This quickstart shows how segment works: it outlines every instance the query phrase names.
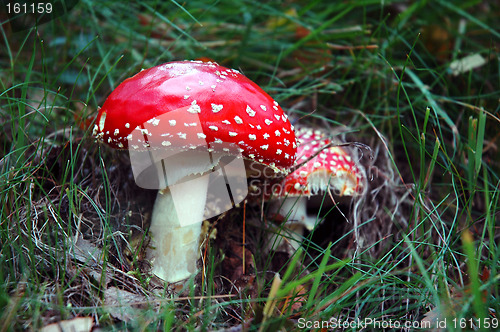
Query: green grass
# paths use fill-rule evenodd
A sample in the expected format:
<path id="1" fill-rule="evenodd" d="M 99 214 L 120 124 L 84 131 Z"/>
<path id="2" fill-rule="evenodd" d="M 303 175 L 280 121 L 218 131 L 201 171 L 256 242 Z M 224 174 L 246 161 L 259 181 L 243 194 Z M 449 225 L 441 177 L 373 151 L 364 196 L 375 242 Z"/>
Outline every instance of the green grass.
<path id="1" fill-rule="evenodd" d="M 373 320 L 381 322 L 445 321 L 449 331 L 475 330 L 499 318 L 499 271 L 500 155 L 498 145 L 500 81 L 498 15 L 500 8 L 488 1 L 314 1 L 262 2 L 240 0 L 209 2 L 148 1 L 144 4 L 82 0 L 69 14 L 35 28 L 13 33 L 5 24 L 0 32 L 0 281 L 0 331 L 39 329 L 52 322 L 90 316 L 104 330 L 216 330 L 241 325 L 251 331 L 296 330 L 314 326 L 314 322 Z M 240 70 L 270 93 L 297 122 L 335 128 L 345 126 L 346 139 L 369 145 L 361 161 L 368 174 L 367 195 L 356 202 L 339 206 L 348 221 L 335 209 L 328 210 L 322 230 L 304 236 L 303 249 L 291 257 L 261 254 L 266 233 L 259 202 L 231 211 L 213 223 L 218 237 L 207 246 L 203 275 L 191 280 L 192 288 L 174 296 L 148 274 L 147 262 L 141 257 L 155 193 L 135 187 L 127 155 L 96 144 L 81 122 L 93 118 L 109 93 L 126 78 L 141 70 L 168 61 L 204 57 Z M 478 54 L 485 60 L 482 65 L 453 74 L 450 63 Z M 240 265 L 235 248 L 241 248 L 243 218 L 246 222 L 246 274 L 232 274 Z M 282 281 L 273 283 L 274 273 L 279 273 Z M 92 253 L 79 254 L 77 249 L 83 247 Z M 394 325 L 387 330 L 402 330 Z"/>

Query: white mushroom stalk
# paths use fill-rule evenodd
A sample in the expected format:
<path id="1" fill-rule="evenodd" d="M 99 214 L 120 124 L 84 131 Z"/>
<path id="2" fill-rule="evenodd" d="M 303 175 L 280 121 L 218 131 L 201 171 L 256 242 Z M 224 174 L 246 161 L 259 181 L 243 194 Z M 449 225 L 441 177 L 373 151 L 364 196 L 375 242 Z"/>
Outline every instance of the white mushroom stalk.
<path id="1" fill-rule="evenodd" d="M 196 150 L 181 153 L 162 160 L 156 167 L 168 181 L 166 188 L 158 191 L 157 197 L 154 205 L 149 233 L 151 239 L 150 246 L 151 250 L 147 250 L 147 257 L 152 267 L 151 272 L 165 281 L 176 282 L 186 279 L 195 274 L 197 270 L 197 261 L 200 256 L 199 240 L 203 221 L 213 215 L 207 212 L 207 196 L 210 191 L 213 195 L 215 190 L 209 190 L 209 184 L 214 185 L 214 171 L 224 168 L 226 175 L 234 172 L 236 176 L 245 176 L 237 173 L 238 167 L 232 170 L 231 165 L 241 166 L 239 170 L 244 172 L 244 165 L 242 160 L 237 160 L 226 166 L 221 160 L 232 155 L 217 153 L 209 153 Z M 214 198 L 219 198 L 216 189 Z M 229 204 L 223 211 L 233 206 Z M 223 179 L 223 187 L 227 181 Z M 240 197 L 238 202 L 245 198 Z M 228 184 L 234 184 L 230 180 Z M 215 204 L 222 208 L 221 204 Z"/>
<path id="2" fill-rule="evenodd" d="M 150 229 L 151 239 L 151 245 L 155 250 L 149 251 L 148 259 L 152 265 L 152 273 L 164 280 L 179 281 L 188 278 L 196 272 L 196 264 L 199 257 L 199 238 L 201 234 L 201 226 L 206 202 L 209 178 L 205 176 L 200 176 L 191 180 L 176 184 L 158 192 L 153 211 Z"/>

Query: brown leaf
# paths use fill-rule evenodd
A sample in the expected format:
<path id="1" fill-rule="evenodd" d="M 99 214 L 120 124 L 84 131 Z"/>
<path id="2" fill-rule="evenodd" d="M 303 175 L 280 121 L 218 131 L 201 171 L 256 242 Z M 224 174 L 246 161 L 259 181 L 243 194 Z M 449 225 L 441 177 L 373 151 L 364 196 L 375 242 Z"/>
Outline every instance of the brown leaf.
<path id="1" fill-rule="evenodd" d="M 431 54 L 441 61 L 444 61 L 448 59 L 451 53 L 454 43 L 453 37 L 448 30 L 448 29 L 443 26 L 436 24 L 429 24 L 431 25 L 424 26 L 422 30 L 422 40 L 425 47 L 428 51 Z"/>
<path id="2" fill-rule="evenodd" d="M 491 270 L 485 266 L 484 265 L 482 273 L 479 275 L 480 279 L 483 283 L 485 283 L 489 280 L 490 276 L 490 272 Z"/>

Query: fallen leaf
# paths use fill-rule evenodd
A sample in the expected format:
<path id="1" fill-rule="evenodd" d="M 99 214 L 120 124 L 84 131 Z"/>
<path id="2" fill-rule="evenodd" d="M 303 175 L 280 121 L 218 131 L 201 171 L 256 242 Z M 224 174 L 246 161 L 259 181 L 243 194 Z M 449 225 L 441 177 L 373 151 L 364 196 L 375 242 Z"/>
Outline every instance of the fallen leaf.
<path id="1" fill-rule="evenodd" d="M 452 49 L 454 44 L 453 36 L 450 33 L 446 27 L 435 24 L 429 24 L 431 25 L 424 26 L 422 30 L 422 40 L 423 44 L 430 54 L 431 54 L 441 61 L 444 61 L 449 58 Z"/>
<path id="2" fill-rule="evenodd" d="M 75 241 L 72 237 L 69 244 L 70 250 L 70 254 L 72 258 L 77 260 L 88 265 L 92 265 L 96 264 L 101 265 L 103 264 L 102 259 L 102 250 L 98 248 L 93 244 L 89 241 L 84 239 L 79 235 Z"/>
<path id="3" fill-rule="evenodd" d="M 92 317 L 79 317 L 68 320 L 66 320 L 55 323 L 50 324 L 44 327 L 39 331 L 44 332 L 90 332 L 94 325 Z"/>
<path id="4" fill-rule="evenodd" d="M 465 73 L 472 70 L 480 67 L 487 63 L 487 60 L 479 54 L 474 54 L 455 60 L 450 63 L 449 68 L 451 71 L 452 75 L 456 76 L 460 74 Z"/>
<path id="5" fill-rule="evenodd" d="M 76 275 L 82 271 L 95 280 L 101 282 L 103 270 L 102 269 L 103 265 L 102 256 L 102 250 L 95 246 L 94 244 L 78 235 L 76 239 L 72 237 L 68 240 L 69 254 L 74 260 L 84 265 L 82 269 L 76 266 L 70 266 L 69 268 L 74 275 Z M 104 285 L 106 286 L 110 281 L 111 274 L 109 268 L 105 274 Z"/>
<path id="6" fill-rule="evenodd" d="M 126 322 L 137 318 L 139 311 L 144 308 L 147 302 L 147 298 L 145 296 L 136 294 L 114 287 L 111 287 L 105 290 L 104 297 L 105 298 L 104 303 L 107 311 L 111 316 L 115 318 Z"/>
<path id="7" fill-rule="evenodd" d="M 491 271 L 488 267 L 484 266 L 483 269 L 482 273 L 479 276 L 480 280 L 484 283 L 485 283 L 489 280 Z"/>

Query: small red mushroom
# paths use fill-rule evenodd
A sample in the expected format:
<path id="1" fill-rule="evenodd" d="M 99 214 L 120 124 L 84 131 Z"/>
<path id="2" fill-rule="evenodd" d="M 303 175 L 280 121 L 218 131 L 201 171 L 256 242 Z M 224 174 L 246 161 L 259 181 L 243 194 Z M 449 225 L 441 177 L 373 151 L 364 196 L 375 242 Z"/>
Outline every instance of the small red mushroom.
<path id="1" fill-rule="evenodd" d="M 341 146 L 333 146 L 327 147 L 332 141 L 323 131 L 306 127 L 301 127 L 296 130 L 296 135 L 299 147 L 297 152 L 298 156 L 297 163 L 307 162 L 291 173 L 287 175 L 279 187 L 274 187 L 274 196 L 279 199 L 273 201 L 271 209 L 287 218 L 287 228 L 293 227 L 297 234 L 291 234 L 295 241 L 292 242 L 292 247 L 297 250 L 304 227 L 311 231 L 316 225 L 318 217 L 307 215 L 307 208 L 308 200 L 313 196 L 318 196 L 328 191 L 337 196 L 353 196 L 362 192 L 364 175 L 360 167 L 356 165 L 351 156 Z M 309 160 L 314 154 L 318 154 Z"/>
<path id="2" fill-rule="evenodd" d="M 142 187 L 160 189 L 154 207 L 150 229 L 153 249 L 148 252 L 154 275 L 168 282 L 176 282 L 189 277 L 195 272 L 199 251 L 198 242 L 209 188 L 210 174 L 228 160 L 242 157 L 249 162 L 272 168 L 276 173 L 283 172 L 295 163 L 297 146 L 293 128 L 280 106 L 258 86 L 236 70 L 223 67 L 213 62 L 191 61 L 177 61 L 163 64 L 143 71 L 124 81 L 110 94 L 98 114 L 94 131 L 95 137 L 115 148 L 129 150 L 136 182 Z"/>

